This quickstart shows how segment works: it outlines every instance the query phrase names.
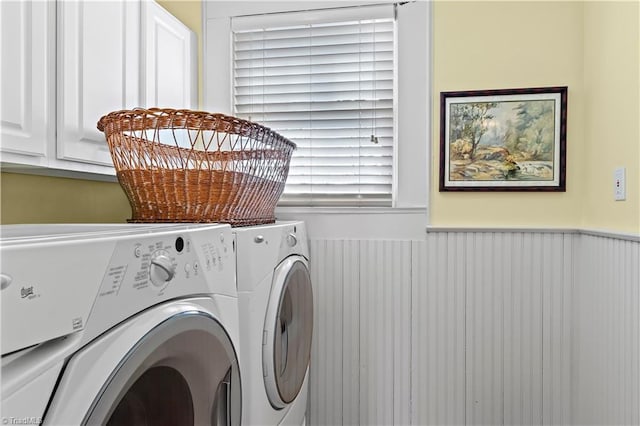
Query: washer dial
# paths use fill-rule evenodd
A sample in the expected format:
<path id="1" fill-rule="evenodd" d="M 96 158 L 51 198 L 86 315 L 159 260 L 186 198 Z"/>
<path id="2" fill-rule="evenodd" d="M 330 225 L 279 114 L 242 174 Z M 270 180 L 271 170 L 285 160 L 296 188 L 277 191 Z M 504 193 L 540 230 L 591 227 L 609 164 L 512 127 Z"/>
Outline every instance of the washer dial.
<path id="1" fill-rule="evenodd" d="M 163 250 L 158 250 L 152 254 L 149 273 L 150 279 L 153 285 L 160 288 L 173 279 L 175 275 L 175 267 L 167 251 Z"/>

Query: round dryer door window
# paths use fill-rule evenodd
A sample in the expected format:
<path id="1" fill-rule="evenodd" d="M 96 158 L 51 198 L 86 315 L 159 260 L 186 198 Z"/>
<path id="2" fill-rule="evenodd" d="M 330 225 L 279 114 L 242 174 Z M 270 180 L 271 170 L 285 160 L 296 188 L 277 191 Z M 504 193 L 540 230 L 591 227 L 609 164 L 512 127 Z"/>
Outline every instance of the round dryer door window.
<path id="1" fill-rule="evenodd" d="M 303 386 L 309 365 L 313 324 L 313 299 L 310 275 L 304 259 L 298 256 L 291 256 L 278 266 L 275 273 L 266 320 L 267 339 L 264 346 L 263 356 L 265 372 L 265 385 L 271 404 L 277 408 L 281 408 L 295 399 Z"/>

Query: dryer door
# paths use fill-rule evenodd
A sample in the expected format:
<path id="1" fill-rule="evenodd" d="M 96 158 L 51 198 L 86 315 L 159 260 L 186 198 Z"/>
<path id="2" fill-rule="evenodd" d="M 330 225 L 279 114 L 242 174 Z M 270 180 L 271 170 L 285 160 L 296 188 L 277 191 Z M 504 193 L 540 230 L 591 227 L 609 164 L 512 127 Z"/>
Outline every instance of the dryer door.
<path id="1" fill-rule="evenodd" d="M 282 408 L 293 401 L 297 396 L 304 382 L 310 359 L 313 323 L 313 299 L 311 281 L 306 259 L 299 256 L 290 256 L 276 268 L 265 321 L 266 340 L 263 344 L 263 365 L 265 380 L 265 385 L 270 402 L 276 408 Z"/>
<path id="2" fill-rule="evenodd" d="M 45 424 L 130 425 L 240 425 L 241 401 L 240 377 L 236 355 L 230 338 L 220 323 L 205 311 L 174 309 L 165 319 L 150 329 L 130 347 L 124 349 L 122 336 L 126 335 L 126 331 L 116 330 L 76 355 L 70 361 L 49 411 L 45 416 Z M 124 355 L 114 368 L 110 367 L 115 354 L 124 350 Z M 104 363 L 110 374 L 103 380 Z M 86 387 L 86 392 L 78 391 L 77 387 Z M 91 386 L 95 386 L 98 391 L 92 391 Z M 129 325 L 130 330 L 138 325 Z M 84 405 L 84 399 L 91 404 Z"/>

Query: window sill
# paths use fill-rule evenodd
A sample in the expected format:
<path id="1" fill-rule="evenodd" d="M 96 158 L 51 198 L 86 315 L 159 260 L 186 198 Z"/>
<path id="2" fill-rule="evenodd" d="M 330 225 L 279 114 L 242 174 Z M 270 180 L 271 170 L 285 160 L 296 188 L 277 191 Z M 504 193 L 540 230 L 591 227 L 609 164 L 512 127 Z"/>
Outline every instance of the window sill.
<path id="1" fill-rule="evenodd" d="M 427 208 L 425 207 L 387 207 L 365 206 L 361 207 L 349 206 L 315 206 L 311 207 L 301 206 L 279 206 L 275 208 L 276 217 L 279 213 L 288 215 L 293 214 L 359 214 L 357 215 L 366 214 L 426 214 Z"/>

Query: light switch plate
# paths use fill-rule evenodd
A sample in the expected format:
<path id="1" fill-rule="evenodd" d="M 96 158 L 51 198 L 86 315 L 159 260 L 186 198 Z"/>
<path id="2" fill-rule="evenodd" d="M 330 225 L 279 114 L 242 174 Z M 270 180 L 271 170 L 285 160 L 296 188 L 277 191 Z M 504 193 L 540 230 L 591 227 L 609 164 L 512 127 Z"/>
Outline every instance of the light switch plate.
<path id="1" fill-rule="evenodd" d="M 615 169 L 614 174 L 614 199 L 617 201 L 622 201 L 626 199 L 625 169 L 624 167 L 620 167 Z"/>

